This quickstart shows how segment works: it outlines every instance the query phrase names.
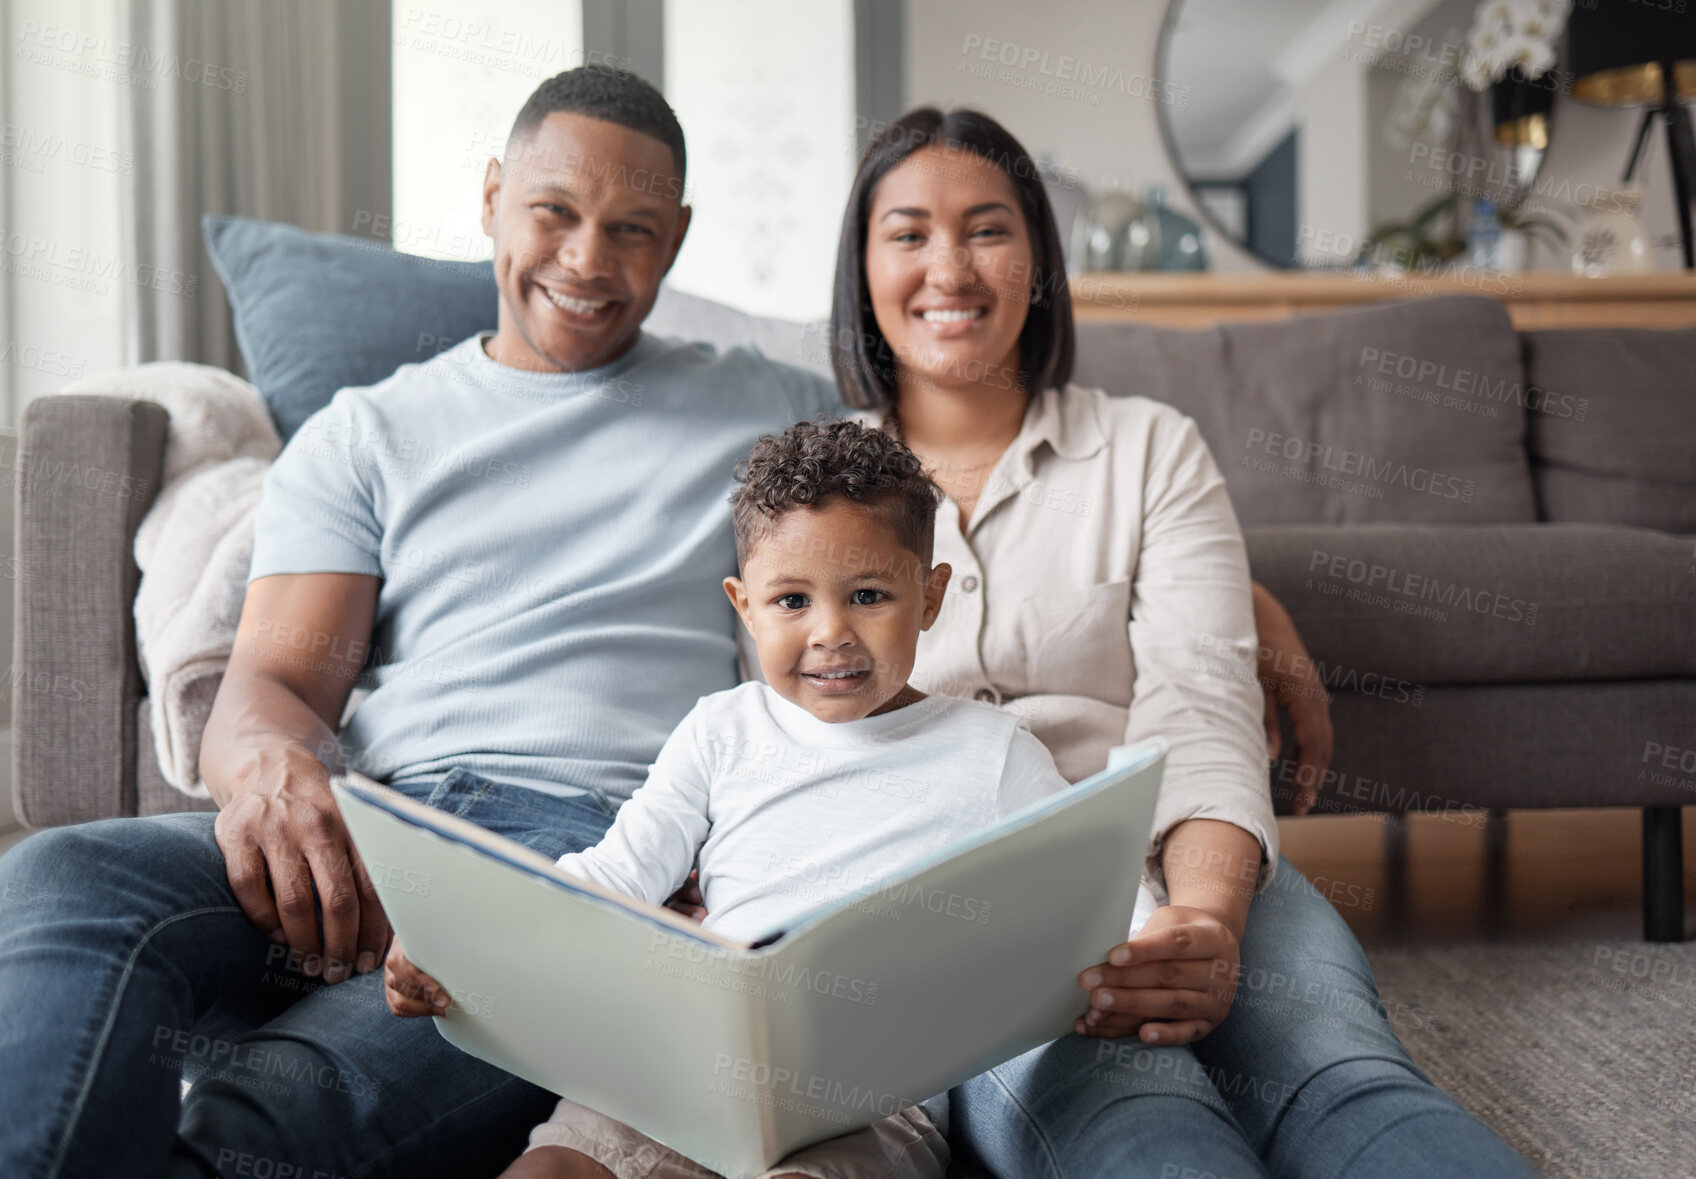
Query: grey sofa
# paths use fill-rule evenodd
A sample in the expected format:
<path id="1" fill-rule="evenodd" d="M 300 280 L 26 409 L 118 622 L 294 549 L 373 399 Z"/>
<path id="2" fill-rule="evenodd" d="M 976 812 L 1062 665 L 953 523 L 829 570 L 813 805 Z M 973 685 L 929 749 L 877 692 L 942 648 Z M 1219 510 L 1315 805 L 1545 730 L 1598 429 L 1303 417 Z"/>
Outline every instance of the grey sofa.
<path id="1" fill-rule="evenodd" d="M 1246 532 L 1254 575 L 1288 607 L 1333 697 L 1337 752 L 1315 812 L 1420 811 L 1476 823 L 1490 809 L 1568 807 L 1643 808 L 1646 936 L 1677 941 L 1684 934 L 1679 807 L 1696 803 L 1696 331 L 1569 330 L 1517 333 L 1496 301 L 1463 297 L 1422 300 L 1332 315 L 1183 332 L 1132 324 L 1080 324 L 1077 382 L 1167 400 L 1197 420 L 1222 468 Z M 161 780 L 151 746 L 133 636 L 134 534 L 158 484 L 167 417 L 152 403 L 83 395 L 36 399 L 24 413 L 17 500 L 18 581 L 13 705 L 14 787 L 19 818 L 34 826 L 199 808 Z M 669 295 L 649 326 L 720 343 L 755 342 L 777 358 L 822 367 L 825 338 L 817 327 L 762 320 Z M 1295 762 L 1289 757 L 1271 769 L 1272 793 L 1286 808 L 1295 786 Z"/>

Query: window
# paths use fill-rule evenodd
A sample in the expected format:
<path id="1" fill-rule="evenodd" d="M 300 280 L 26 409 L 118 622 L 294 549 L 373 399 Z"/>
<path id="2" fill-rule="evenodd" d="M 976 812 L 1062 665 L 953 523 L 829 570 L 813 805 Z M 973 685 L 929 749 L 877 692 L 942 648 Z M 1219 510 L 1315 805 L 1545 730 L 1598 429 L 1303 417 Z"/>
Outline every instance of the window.
<path id="1" fill-rule="evenodd" d="M 677 288 L 758 314 L 808 320 L 827 316 L 841 214 L 855 169 L 855 32 L 852 0 L 714 0 L 667 0 L 665 11 L 665 92 L 683 127 L 689 151 L 687 195 L 696 217 L 669 281 Z"/>
<path id="2" fill-rule="evenodd" d="M 505 0 L 498 6 L 471 0 L 439 0 L 435 3 L 396 0 L 393 4 L 393 73 L 394 217 L 391 225 L 367 227 L 377 237 L 390 237 L 399 250 L 432 257 L 462 260 L 488 259 L 493 251 L 480 223 L 480 194 L 487 160 L 500 157 L 511 122 L 540 81 L 583 63 L 581 6 L 578 0 Z"/>

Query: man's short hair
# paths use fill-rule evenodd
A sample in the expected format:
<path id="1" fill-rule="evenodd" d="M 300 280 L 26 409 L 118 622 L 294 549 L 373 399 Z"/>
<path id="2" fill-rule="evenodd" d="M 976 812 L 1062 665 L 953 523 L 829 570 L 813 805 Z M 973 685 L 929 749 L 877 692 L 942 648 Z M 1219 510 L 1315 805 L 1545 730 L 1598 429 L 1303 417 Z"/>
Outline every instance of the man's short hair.
<path id="1" fill-rule="evenodd" d="M 760 436 L 748 458 L 739 463 L 734 474 L 741 485 L 731 497 L 734 531 L 739 563 L 745 562 L 753 548 L 770 534 L 783 514 L 797 509 L 815 508 L 838 498 L 863 505 L 883 517 L 903 546 L 929 567 L 932 557 L 936 510 L 942 494 L 911 449 L 891 435 L 848 419 L 824 423 L 798 422 L 779 435 Z"/>
<path id="2" fill-rule="evenodd" d="M 529 136 L 549 114 L 560 112 L 578 114 L 626 127 L 661 142 L 671 150 L 679 183 L 685 178 L 686 154 L 683 131 L 673 111 L 659 90 L 637 74 L 602 63 L 591 63 L 559 73 L 542 82 L 526 101 L 515 120 L 508 138 L 509 151 L 514 142 Z"/>

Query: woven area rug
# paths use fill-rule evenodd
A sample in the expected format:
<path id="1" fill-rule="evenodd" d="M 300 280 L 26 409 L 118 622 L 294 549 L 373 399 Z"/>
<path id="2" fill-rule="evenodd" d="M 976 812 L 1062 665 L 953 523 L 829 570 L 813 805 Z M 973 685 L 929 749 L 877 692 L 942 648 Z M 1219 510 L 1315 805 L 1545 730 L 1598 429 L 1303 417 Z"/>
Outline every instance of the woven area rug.
<path id="1" fill-rule="evenodd" d="M 1396 1029 L 1422 1070 L 1552 1179 L 1688 1179 L 1696 1174 L 1696 943 L 1677 945 L 1589 941 L 1560 944 L 1455 944 L 1368 952 L 1387 1008 L 1400 1012 Z"/>

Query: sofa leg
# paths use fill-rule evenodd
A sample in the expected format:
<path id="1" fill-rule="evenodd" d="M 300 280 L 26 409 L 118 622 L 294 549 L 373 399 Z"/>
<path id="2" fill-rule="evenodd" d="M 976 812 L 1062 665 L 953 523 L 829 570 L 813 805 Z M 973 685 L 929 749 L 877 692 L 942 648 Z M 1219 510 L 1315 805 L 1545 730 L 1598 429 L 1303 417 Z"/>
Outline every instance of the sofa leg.
<path id="1" fill-rule="evenodd" d="M 1674 806 L 1643 807 L 1643 908 L 1645 941 L 1654 942 L 1682 942 L 1684 938 L 1684 895 L 1681 808 Z"/>

